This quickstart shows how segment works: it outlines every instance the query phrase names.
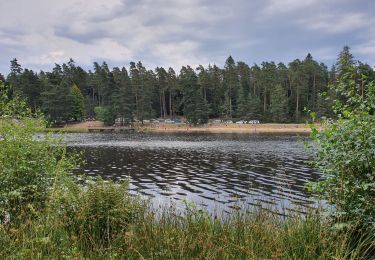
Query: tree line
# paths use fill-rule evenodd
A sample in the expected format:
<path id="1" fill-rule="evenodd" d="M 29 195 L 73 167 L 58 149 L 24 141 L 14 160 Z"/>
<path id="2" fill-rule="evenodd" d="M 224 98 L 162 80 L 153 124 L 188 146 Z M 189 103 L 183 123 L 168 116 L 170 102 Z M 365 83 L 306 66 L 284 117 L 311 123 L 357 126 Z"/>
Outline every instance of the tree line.
<path id="1" fill-rule="evenodd" d="M 99 118 L 109 126 L 119 119 L 122 125 L 130 123 L 136 119 L 140 121 L 159 117 L 164 118 L 173 118 L 177 116 L 184 116 L 190 124 L 206 123 L 211 118 L 251 120 L 255 119 L 265 122 L 287 123 L 304 121 L 307 117 L 306 108 L 315 111 L 319 117 L 334 117 L 332 106 L 338 99 L 345 103 L 345 98 L 336 93 L 329 85 L 338 85 L 338 80 L 344 80 L 347 71 L 351 70 L 357 76 L 347 80 L 354 80 L 360 94 L 365 95 L 365 82 L 375 80 L 375 72 L 369 65 L 355 60 L 347 45 L 340 53 L 336 64 L 329 69 L 325 64 L 317 62 L 310 53 L 302 60 L 296 59 L 288 64 L 271 62 L 265 62 L 251 66 L 241 61 L 236 62 L 231 56 L 228 57 L 223 68 L 213 65 L 204 66 L 200 65 L 196 68 L 184 65 L 177 74 L 173 68 L 158 67 L 150 71 L 140 62 L 130 62 L 128 69 L 115 67 L 111 70 L 106 62 L 93 64 L 93 69 L 86 71 L 71 59 L 67 63 L 55 64 L 53 70 L 36 72 L 21 66 L 16 59 L 11 60 L 10 73 L 5 77 L 0 74 L 0 80 L 11 86 L 10 98 L 17 96 L 23 97 L 32 109 L 43 111 L 51 122 L 58 123 L 73 120 L 78 121 L 88 118 Z"/>

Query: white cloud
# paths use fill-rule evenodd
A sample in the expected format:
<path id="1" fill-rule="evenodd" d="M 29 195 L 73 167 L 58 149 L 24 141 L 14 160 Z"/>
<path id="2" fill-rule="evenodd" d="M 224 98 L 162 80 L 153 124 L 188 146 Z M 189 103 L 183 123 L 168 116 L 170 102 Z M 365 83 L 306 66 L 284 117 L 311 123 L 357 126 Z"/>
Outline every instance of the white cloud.
<path id="1" fill-rule="evenodd" d="M 367 55 L 375 55 L 375 39 L 373 39 L 363 44 L 359 44 L 359 45 L 353 47 L 353 51 L 360 54 Z"/>
<path id="2" fill-rule="evenodd" d="M 22 65 L 38 69 L 44 65 L 67 61 L 71 56 L 78 64 L 88 67 L 96 60 L 105 60 L 110 63 L 127 65 L 130 60 L 141 60 L 145 64 L 171 66 L 175 68 L 189 64 L 222 63 L 230 53 L 251 64 L 266 59 L 288 59 L 298 53 L 307 53 L 308 49 L 321 51 L 313 55 L 327 60 L 337 54 L 344 43 L 337 44 L 331 35 L 352 33 L 349 40 L 361 34 L 369 33 L 368 29 L 374 22 L 368 10 L 360 9 L 343 8 L 348 2 L 357 7 L 355 0 L 333 0 L 328 2 L 321 0 L 235 0 L 231 1 L 219 0 L 214 1 L 210 0 L 94 0 L 90 1 L 76 0 L 53 1 L 49 0 L 0 0 L 0 10 L 5 10 L 0 17 L 0 49 L 4 62 L 15 57 L 19 59 Z M 370 44 L 362 46 L 362 52 L 371 52 L 372 48 Z M 0 63 L 0 70 L 8 69 L 8 64 Z M 334 9 L 338 5 L 342 9 Z M 369 42 L 368 38 L 361 42 Z"/>
<path id="3" fill-rule="evenodd" d="M 197 42 L 189 41 L 183 41 L 185 42 L 165 43 L 160 43 L 153 45 L 151 52 L 157 59 L 161 60 L 162 63 L 167 64 L 193 65 L 198 63 L 203 58 L 198 56 L 198 51 L 199 45 Z"/>
<path id="4" fill-rule="evenodd" d="M 32 56 L 23 61 L 26 65 L 30 64 L 43 65 L 48 65 L 56 63 L 60 63 L 65 61 L 64 55 L 64 51 L 60 50 L 56 50 L 58 51 L 52 51 L 46 54 L 44 54 L 37 56 Z"/>
<path id="5" fill-rule="evenodd" d="M 323 13 L 309 18 L 301 19 L 300 21 L 302 25 L 309 29 L 314 30 L 330 33 L 339 33 L 351 31 L 355 30 L 359 28 L 365 27 L 371 24 L 370 20 L 364 14 L 360 13 L 350 13 L 334 14 Z"/>
<path id="6" fill-rule="evenodd" d="M 268 4 L 264 10 L 265 13 L 271 15 L 281 13 L 291 12 L 299 9 L 306 8 L 314 4 L 317 4 L 323 1 L 315 0 L 271 0 Z"/>
<path id="7" fill-rule="evenodd" d="M 314 59 L 317 59 L 321 61 L 326 61 L 335 60 L 337 57 L 337 51 L 335 48 L 329 47 L 325 47 L 321 48 L 313 49 L 313 50 L 309 52 L 313 54 Z"/>
<path id="8" fill-rule="evenodd" d="M 0 19 L 0 31 L 6 29 L 11 31 L 17 28 L 24 28 L 23 33 L 20 37 L 19 46 L 17 50 L 19 60 L 25 65 L 35 64 L 33 65 L 61 62 L 71 57 L 81 63 L 90 64 L 96 59 L 104 59 L 117 62 L 128 62 L 134 58 L 146 60 L 156 56 L 160 60 L 170 61 L 172 66 L 177 66 L 198 60 L 197 37 L 201 41 L 210 40 L 221 37 L 210 31 L 210 26 L 216 28 L 220 22 L 233 16 L 232 11 L 226 11 L 225 7 L 203 5 L 197 0 L 192 1 L 172 0 L 153 1 L 145 0 L 141 1 L 103 0 L 91 1 L 67 0 L 60 2 L 41 0 L 28 1 L 24 0 L 15 0 L 0 3 L 0 10 L 13 10 L 12 15 L 3 15 Z M 6 37 L 0 39 L 0 43 L 14 45 L 14 40 Z M 188 39 L 193 36 L 197 39 Z M 22 4 L 23 8 L 19 8 Z"/>

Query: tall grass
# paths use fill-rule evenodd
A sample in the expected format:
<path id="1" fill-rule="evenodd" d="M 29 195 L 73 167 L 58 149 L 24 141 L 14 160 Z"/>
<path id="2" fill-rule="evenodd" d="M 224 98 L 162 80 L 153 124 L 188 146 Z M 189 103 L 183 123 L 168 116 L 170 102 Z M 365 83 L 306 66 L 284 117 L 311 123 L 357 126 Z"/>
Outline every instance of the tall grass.
<path id="1" fill-rule="evenodd" d="M 200 210 L 189 207 L 182 213 L 174 207 L 153 209 L 140 199 L 132 197 L 126 192 L 126 186 L 100 181 L 82 189 L 71 183 L 64 182 L 65 188 L 59 190 L 59 194 L 51 195 L 49 206 L 34 219 L 26 219 L 16 226 L 11 223 L 0 225 L 0 258 L 14 259 L 71 258 L 81 259 L 85 258 L 166 259 L 362 259 L 366 258 L 365 252 L 374 244 L 374 236 L 359 237 L 355 246 L 351 243 L 353 235 L 349 232 L 338 232 L 330 228 L 328 223 L 324 223 L 317 212 L 310 212 L 305 215 L 292 215 L 286 218 L 264 210 L 256 210 L 251 213 L 234 213 L 229 217 L 215 218 Z"/>

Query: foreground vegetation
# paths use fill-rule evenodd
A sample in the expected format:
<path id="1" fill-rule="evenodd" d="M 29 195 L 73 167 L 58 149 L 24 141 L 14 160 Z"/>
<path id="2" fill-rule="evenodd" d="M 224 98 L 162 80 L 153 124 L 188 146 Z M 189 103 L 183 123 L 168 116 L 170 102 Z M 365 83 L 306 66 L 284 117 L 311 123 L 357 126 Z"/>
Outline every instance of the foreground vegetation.
<path id="1" fill-rule="evenodd" d="M 68 201 L 58 203 L 60 210 L 54 208 L 56 201 L 33 219 L 26 219 L 17 225 L 3 225 L 0 229 L 0 258 L 71 258 L 80 259 L 84 258 L 169 259 L 361 259 L 366 259 L 374 237 L 364 236 L 357 239 L 357 245 L 351 245 L 352 235 L 349 231 L 337 232 L 321 221 L 320 217 L 312 212 L 305 216 L 291 216 L 286 220 L 275 214 L 259 211 L 243 215 L 235 214 L 229 219 L 215 219 L 196 209 L 190 207 L 182 216 L 173 209 L 145 210 L 144 204 L 128 197 L 125 186 L 100 182 L 89 186 L 88 190 L 77 192 L 73 199 L 70 193 Z"/>

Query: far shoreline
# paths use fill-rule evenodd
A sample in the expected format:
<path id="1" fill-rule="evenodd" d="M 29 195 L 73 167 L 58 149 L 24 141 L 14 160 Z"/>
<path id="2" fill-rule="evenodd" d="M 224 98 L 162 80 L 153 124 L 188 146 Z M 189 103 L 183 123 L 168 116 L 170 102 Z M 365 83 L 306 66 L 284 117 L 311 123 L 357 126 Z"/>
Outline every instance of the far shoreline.
<path id="1" fill-rule="evenodd" d="M 135 132 L 144 132 L 167 133 L 189 133 L 196 132 L 221 134 L 230 133 L 257 134 L 301 134 L 306 135 L 310 134 L 311 130 L 310 126 L 307 124 L 279 124 L 275 123 L 257 124 L 252 125 L 250 124 L 210 124 L 191 126 L 184 124 L 157 124 L 138 124 L 134 125 Z M 46 131 L 55 132 L 80 133 L 84 133 L 93 131 L 98 132 L 121 132 L 127 129 L 126 127 L 112 127 L 104 126 L 102 122 L 96 121 L 86 121 L 88 122 L 70 123 L 62 127 L 52 128 L 47 128 Z"/>
<path id="2" fill-rule="evenodd" d="M 175 132 L 190 133 L 194 132 L 215 133 L 234 133 L 257 134 L 309 134 L 311 131 L 310 127 L 306 124 L 258 124 L 254 125 L 240 124 L 229 124 L 227 125 L 207 125 L 199 126 L 177 125 L 165 125 L 151 126 L 140 127 L 139 130 L 145 132 L 156 132 L 160 133 L 165 132 Z"/>

